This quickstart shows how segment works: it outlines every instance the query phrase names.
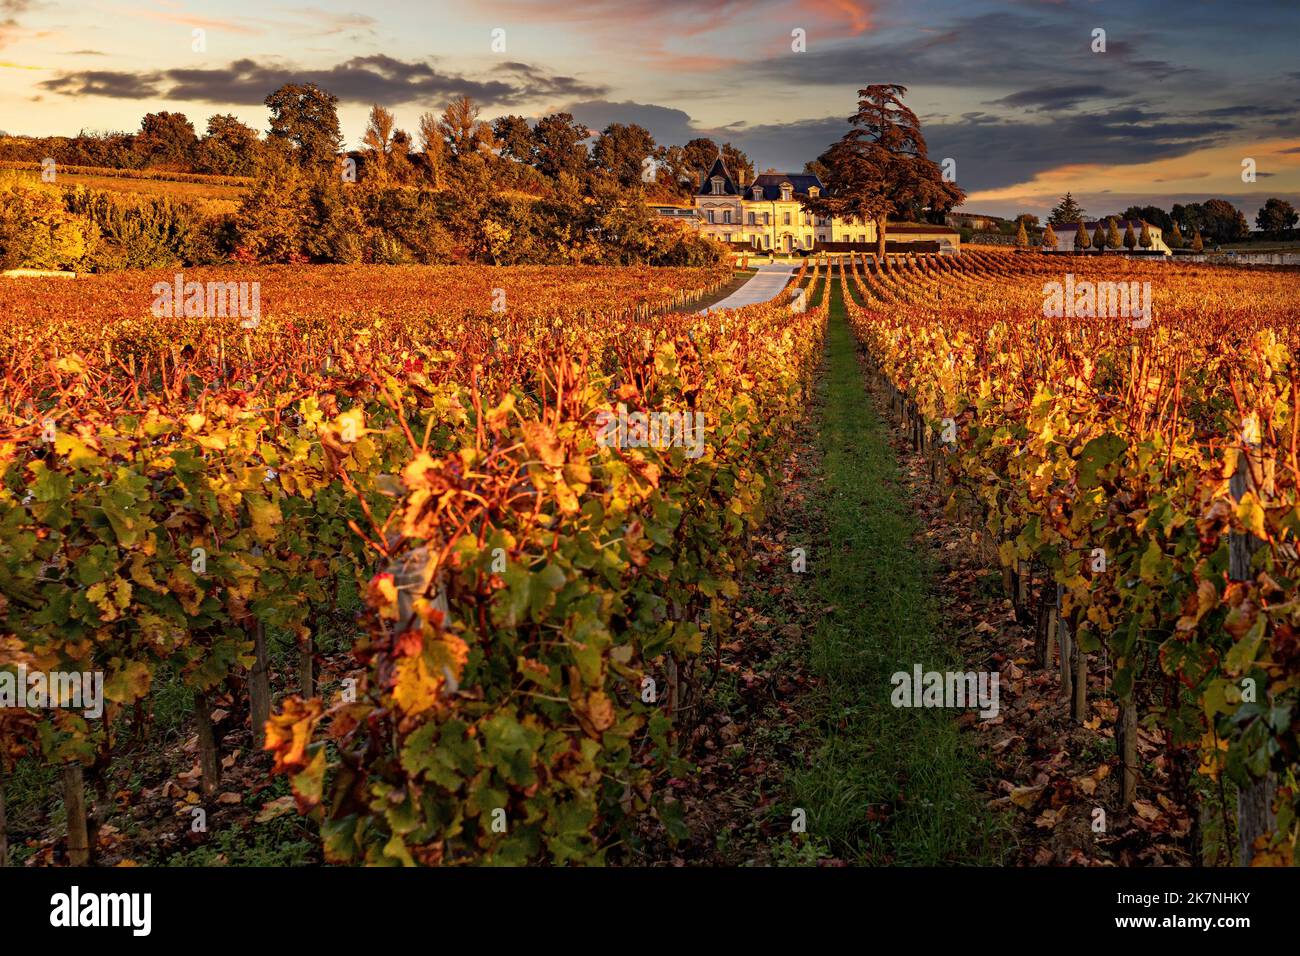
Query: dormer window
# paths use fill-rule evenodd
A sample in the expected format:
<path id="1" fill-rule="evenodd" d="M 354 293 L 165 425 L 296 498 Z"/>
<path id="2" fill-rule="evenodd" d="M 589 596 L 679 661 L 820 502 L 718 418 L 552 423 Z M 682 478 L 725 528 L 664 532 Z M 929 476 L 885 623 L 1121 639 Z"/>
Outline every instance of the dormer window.
<path id="1" fill-rule="evenodd" d="M 789 202 L 792 198 L 792 186 L 788 184 L 783 184 L 781 187 L 781 195 L 782 201 Z"/>
<path id="2" fill-rule="evenodd" d="M 761 200 L 762 196 L 762 188 L 758 186 L 754 186 L 752 190 L 753 198 L 756 201 Z"/>
<path id="3" fill-rule="evenodd" d="M 810 198 L 817 198 L 819 194 L 819 188 L 814 186 L 809 186 L 808 193 Z"/>
<path id="4" fill-rule="evenodd" d="M 717 195 L 723 194 L 724 180 L 720 177 L 713 177 L 711 180 L 712 194 Z"/>

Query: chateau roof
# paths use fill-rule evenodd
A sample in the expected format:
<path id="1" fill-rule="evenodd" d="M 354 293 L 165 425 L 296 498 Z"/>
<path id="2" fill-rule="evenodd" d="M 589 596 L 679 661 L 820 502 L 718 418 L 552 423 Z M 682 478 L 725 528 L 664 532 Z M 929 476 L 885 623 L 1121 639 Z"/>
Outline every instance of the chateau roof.
<path id="1" fill-rule="evenodd" d="M 760 174 L 745 190 L 746 198 L 752 198 L 754 187 L 761 188 L 763 200 L 779 200 L 781 196 L 781 186 L 787 183 L 791 185 L 793 194 L 807 196 L 810 187 L 815 187 L 824 192 L 824 188 L 818 176 L 809 174 L 794 174 L 781 173 L 777 174 Z"/>
<path id="2" fill-rule="evenodd" d="M 716 177 L 721 177 L 723 181 L 723 195 L 739 195 L 739 189 L 726 167 L 720 152 L 712 166 L 702 179 L 697 194 L 702 195 L 713 195 L 711 181 Z"/>

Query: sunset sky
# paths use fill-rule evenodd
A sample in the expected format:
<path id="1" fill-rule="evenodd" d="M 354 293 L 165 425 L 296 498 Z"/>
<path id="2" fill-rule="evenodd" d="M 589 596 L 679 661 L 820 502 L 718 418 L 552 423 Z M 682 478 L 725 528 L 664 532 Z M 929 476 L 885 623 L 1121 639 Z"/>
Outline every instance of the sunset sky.
<path id="1" fill-rule="evenodd" d="M 201 130 L 211 113 L 231 112 L 260 130 L 267 126 L 263 97 L 282 82 L 311 80 L 339 96 L 344 133 L 356 145 L 373 101 L 392 108 L 403 128 L 414 131 L 417 116 L 465 92 L 482 104 L 487 119 L 508 112 L 534 117 L 563 108 L 596 130 L 613 121 L 641 123 L 666 145 L 702 135 L 735 142 L 762 167 L 796 171 L 844 132 L 860 86 L 895 81 L 909 86 L 908 103 L 922 118 L 933 159 L 954 158 L 968 211 L 1007 215 L 1025 211 L 1042 214 L 1069 188 L 1091 213 L 1114 213 L 1133 202 L 1162 204 L 1227 197 L 1253 219 L 1264 198 L 1281 195 L 1300 207 L 1300 4 L 1297 0 L 828 0 L 729 2 L 665 0 L 554 0 L 469 3 L 372 1 L 368 3 L 176 2 L 169 0 L 0 0 L 0 128 L 12 134 L 73 134 L 79 130 L 136 129 L 144 112 L 179 109 Z M 1242 160 L 1256 160 L 1257 182 L 1242 182 Z M 1091 52 L 1094 29 L 1106 30 L 1106 52 Z M 806 53 L 791 50 L 794 29 L 806 31 Z M 492 50 L 492 30 L 504 29 L 505 52 Z M 206 30 L 204 50 L 195 51 L 194 29 Z"/>

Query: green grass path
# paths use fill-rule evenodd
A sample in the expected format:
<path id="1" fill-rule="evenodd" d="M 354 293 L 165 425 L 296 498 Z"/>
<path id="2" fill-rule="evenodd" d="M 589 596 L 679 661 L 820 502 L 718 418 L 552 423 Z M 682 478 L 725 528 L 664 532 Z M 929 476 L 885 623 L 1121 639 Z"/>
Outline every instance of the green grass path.
<path id="1" fill-rule="evenodd" d="M 960 736 L 954 711 L 892 707 L 890 675 L 920 662 L 925 670 L 962 669 L 937 617 L 930 568 L 912 538 L 919 526 L 899 488 L 897 458 L 888 443 L 887 427 L 868 398 L 856 357 L 856 343 L 845 318 L 842 283 L 837 279 L 829 288 L 830 312 L 820 439 L 824 481 L 819 492 L 826 536 L 825 553 L 810 557 L 810 583 L 824 603 L 837 609 L 814 623 L 811 664 L 822 682 L 809 727 L 814 748 L 806 765 L 792 775 L 795 804 L 808 810 L 808 833 L 834 855 L 859 864 L 996 863 L 996 826 L 976 786 L 983 773 L 973 748 Z"/>

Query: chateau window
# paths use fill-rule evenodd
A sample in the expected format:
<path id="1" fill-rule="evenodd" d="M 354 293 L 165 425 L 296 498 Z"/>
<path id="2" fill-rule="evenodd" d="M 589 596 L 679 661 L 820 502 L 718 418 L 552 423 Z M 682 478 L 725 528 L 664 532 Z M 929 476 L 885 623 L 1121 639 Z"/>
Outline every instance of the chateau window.
<path id="1" fill-rule="evenodd" d="M 727 243 L 730 243 L 732 240 L 732 233 L 728 232 L 724 234 L 724 238 Z"/>
<path id="2" fill-rule="evenodd" d="M 808 193 L 811 198 L 816 198 L 819 194 L 819 188 L 814 186 L 809 186 Z"/>
<path id="3" fill-rule="evenodd" d="M 723 194 L 723 181 L 720 177 L 715 177 L 711 180 L 712 194 L 719 195 Z"/>
<path id="4" fill-rule="evenodd" d="M 732 222 L 732 211 L 729 209 L 723 211 L 723 219 L 724 223 L 729 224 Z"/>
<path id="5" fill-rule="evenodd" d="M 715 223 L 715 211 L 711 209 L 707 211 L 707 219 L 708 223 L 713 224 Z"/>
<path id="6" fill-rule="evenodd" d="M 756 225 L 756 214 L 751 211 L 748 215 L 748 224 L 752 226 Z"/>
<path id="7" fill-rule="evenodd" d="M 791 201 L 792 197 L 792 187 L 788 186 L 781 186 L 781 193 L 782 201 Z"/>
<path id="8" fill-rule="evenodd" d="M 784 215 L 784 225 L 791 225 L 791 213 L 787 211 Z"/>
<path id="9" fill-rule="evenodd" d="M 767 226 L 771 225 L 771 212 L 764 212 L 763 217 L 763 225 Z"/>
<path id="10" fill-rule="evenodd" d="M 752 188 L 753 199 L 756 201 L 761 200 L 762 196 L 762 191 L 761 187 L 756 186 Z"/>
<path id="11" fill-rule="evenodd" d="M 770 236 L 765 234 L 763 237 L 763 248 L 770 248 Z"/>

